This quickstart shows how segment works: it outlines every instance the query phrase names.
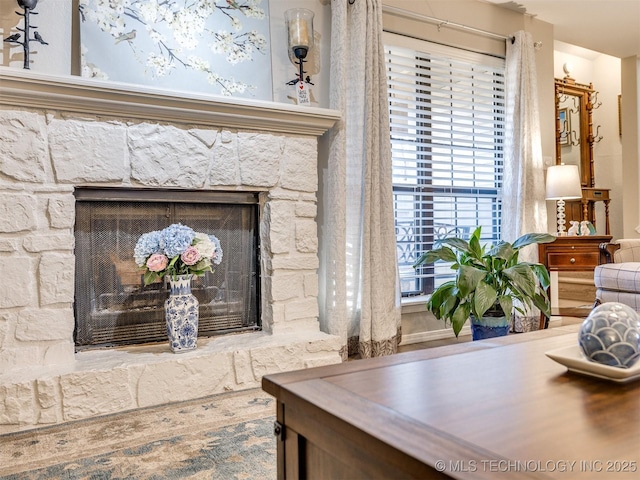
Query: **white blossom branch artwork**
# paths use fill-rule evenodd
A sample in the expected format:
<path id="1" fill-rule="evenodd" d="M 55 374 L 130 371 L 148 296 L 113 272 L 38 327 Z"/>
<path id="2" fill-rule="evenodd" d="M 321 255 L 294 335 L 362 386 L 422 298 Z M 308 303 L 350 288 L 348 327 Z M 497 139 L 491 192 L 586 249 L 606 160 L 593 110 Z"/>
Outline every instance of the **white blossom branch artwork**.
<path id="1" fill-rule="evenodd" d="M 88 77 L 230 96 L 241 96 L 271 100 L 271 64 L 269 42 L 268 0 L 79 0 L 82 76 Z"/>

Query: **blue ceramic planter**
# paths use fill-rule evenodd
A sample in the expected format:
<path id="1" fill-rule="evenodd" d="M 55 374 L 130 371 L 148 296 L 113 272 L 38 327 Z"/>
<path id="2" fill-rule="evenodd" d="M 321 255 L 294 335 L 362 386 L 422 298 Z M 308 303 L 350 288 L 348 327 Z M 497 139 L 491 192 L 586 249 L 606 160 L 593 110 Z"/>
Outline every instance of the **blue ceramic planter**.
<path id="1" fill-rule="evenodd" d="M 508 335 L 510 328 L 510 323 L 505 315 L 501 316 L 486 316 L 479 319 L 471 315 L 470 319 L 472 336 L 473 341 Z"/>

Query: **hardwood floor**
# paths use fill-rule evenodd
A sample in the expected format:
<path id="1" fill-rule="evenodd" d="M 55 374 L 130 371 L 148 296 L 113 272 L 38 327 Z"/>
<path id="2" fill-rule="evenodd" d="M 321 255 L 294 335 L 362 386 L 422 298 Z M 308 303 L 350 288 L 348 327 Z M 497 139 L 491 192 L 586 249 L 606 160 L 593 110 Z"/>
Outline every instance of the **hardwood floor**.
<path id="1" fill-rule="evenodd" d="M 400 345 L 398 348 L 398 353 L 430 348 L 447 345 L 470 342 L 472 341 L 471 335 L 464 335 L 457 338 L 455 337 L 444 339 L 421 342 L 404 345 Z"/>
<path id="2" fill-rule="evenodd" d="M 472 340 L 471 335 L 465 335 L 457 338 L 455 337 L 444 339 L 422 342 L 398 346 L 398 353 L 435 347 L 460 343 L 471 342 Z M 583 322 L 585 318 L 562 316 L 560 325 L 564 325 L 579 324 Z"/>

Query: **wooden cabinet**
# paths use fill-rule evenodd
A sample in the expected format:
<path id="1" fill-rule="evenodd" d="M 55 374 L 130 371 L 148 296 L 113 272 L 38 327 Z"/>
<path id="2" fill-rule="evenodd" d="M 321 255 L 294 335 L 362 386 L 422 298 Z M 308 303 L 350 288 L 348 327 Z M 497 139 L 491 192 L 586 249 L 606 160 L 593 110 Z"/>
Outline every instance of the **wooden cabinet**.
<path id="1" fill-rule="evenodd" d="M 545 265 L 550 272 L 551 282 L 549 293 L 551 300 L 552 313 L 560 315 L 575 315 L 575 312 L 564 311 L 558 307 L 558 272 L 575 271 L 593 271 L 597 265 L 608 262 L 600 250 L 600 243 L 612 241 L 610 235 L 602 236 L 567 236 L 557 237 L 554 242 L 539 245 L 539 262 Z"/>
<path id="2" fill-rule="evenodd" d="M 539 261 L 545 265 L 550 271 L 567 270 L 592 270 L 598 265 L 602 263 L 607 263 L 600 251 L 600 244 L 604 242 L 609 242 L 612 237 L 606 235 L 604 236 L 569 236 L 557 237 L 554 242 L 539 245 Z"/>

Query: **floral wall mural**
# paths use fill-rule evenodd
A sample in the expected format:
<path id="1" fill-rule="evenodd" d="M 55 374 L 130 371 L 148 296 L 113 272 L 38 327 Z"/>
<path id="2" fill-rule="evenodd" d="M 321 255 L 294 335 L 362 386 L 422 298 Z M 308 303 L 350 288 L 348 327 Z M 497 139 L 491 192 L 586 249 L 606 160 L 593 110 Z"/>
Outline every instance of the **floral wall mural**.
<path id="1" fill-rule="evenodd" d="M 271 65 L 269 37 L 268 0 L 79 0 L 82 76 L 195 92 L 268 100 L 272 100 Z"/>

